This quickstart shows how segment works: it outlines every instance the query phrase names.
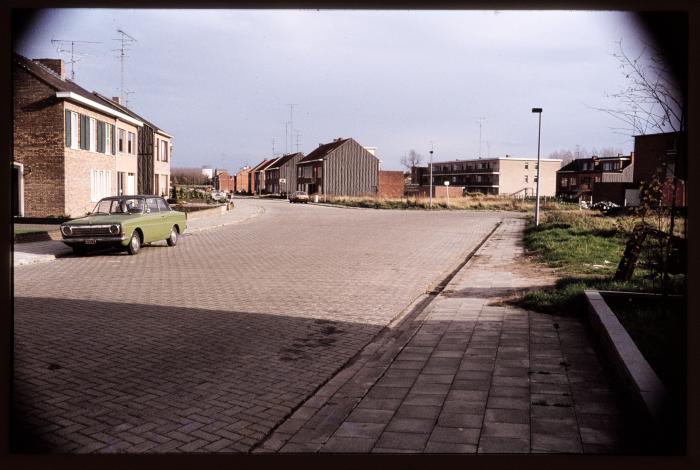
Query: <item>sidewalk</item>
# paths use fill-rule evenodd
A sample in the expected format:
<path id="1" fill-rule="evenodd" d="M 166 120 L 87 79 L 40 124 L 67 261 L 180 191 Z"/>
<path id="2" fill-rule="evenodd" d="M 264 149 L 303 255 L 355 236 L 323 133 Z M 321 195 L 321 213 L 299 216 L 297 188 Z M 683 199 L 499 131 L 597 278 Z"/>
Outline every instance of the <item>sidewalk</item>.
<path id="1" fill-rule="evenodd" d="M 300 407 L 254 451 L 258 452 L 515 453 L 616 453 L 625 451 L 620 408 L 590 344 L 584 324 L 574 318 L 545 315 L 500 305 L 498 301 L 515 290 L 554 281 L 523 263 L 521 239 L 525 221 L 508 218 L 424 311 L 411 316 L 375 341 Z"/>
<path id="2" fill-rule="evenodd" d="M 260 204 L 256 204 L 254 200 L 234 199 L 234 208 L 222 214 L 204 218 L 188 221 L 187 228 L 184 235 L 195 233 L 205 230 L 241 222 L 258 216 L 266 212 Z M 14 267 L 30 264 L 51 261 L 55 259 L 72 253 L 72 249 L 58 240 L 48 240 L 38 242 L 14 243 Z"/>

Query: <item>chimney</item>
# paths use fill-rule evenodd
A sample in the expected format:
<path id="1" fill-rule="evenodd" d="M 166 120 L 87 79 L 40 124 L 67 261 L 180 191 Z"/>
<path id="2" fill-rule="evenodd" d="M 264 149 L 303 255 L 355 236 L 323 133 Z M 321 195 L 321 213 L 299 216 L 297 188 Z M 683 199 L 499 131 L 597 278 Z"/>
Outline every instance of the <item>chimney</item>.
<path id="1" fill-rule="evenodd" d="M 59 76 L 61 80 L 65 80 L 65 72 L 64 63 L 62 59 L 34 59 L 34 61 L 39 63 L 43 65 L 51 70 Z"/>
<path id="2" fill-rule="evenodd" d="M 120 104 L 120 97 L 112 97 L 111 100 L 116 103 L 119 104 Z"/>

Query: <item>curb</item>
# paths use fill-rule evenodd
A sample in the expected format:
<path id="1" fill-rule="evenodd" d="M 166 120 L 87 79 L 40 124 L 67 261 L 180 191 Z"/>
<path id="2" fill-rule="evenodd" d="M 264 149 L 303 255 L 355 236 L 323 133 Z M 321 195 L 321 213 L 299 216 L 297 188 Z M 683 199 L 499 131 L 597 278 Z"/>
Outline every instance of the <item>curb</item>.
<path id="1" fill-rule="evenodd" d="M 232 221 L 224 223 L 203 227 L 197 228 L 191 228 L 186 229 L 186 235 L 187 233 L 191 234 L 200 232 L 215 228 L 231 225 L 243 222 L 257 217 L 265 213 L 265 209 L 261 206 L 257 206 L 256 212 L 242 219 Z"/>
<path id="2" fill-rule="evenodd" d="M 604 353 L 616 374 L 619 383 L 624 392 L 643 413 L 647 421 L 651 421 L 655 425 L 661 424 L 664 419 L 663 415 L 668 401 L 668 394 L 666 388 L 641 353 L 627 331 L 607 304 L 600 291 L 592 290 L 583 290 L 589 306 L 588 311 L 588 318 L 594 330 L 597 334 Z M 660 428 L 654 432 L 663 432 Z"/>

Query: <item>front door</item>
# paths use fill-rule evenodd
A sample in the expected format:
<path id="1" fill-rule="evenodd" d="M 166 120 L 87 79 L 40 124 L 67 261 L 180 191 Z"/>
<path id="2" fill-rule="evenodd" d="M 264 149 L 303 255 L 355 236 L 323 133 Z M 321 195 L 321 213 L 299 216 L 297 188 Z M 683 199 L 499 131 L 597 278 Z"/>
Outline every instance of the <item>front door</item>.
<path id="1" fill-rule="evenodd" d="M 128 195 L 132 195 L 136 194 L 135 192 L 136 188 L 135 179 L 135 174 L 133 173 L 128 173 L 127 178 L 127 193 Z"/>
<path id="2" fill-rule="evenodd" d="M 12 183 L 11 181 L 12 189 L 11 197 L 12 203 L 12 216 L 24 216 L 23 199 L 23 174 L 22 167 L 16 164 L 13 164 L 12 173 Z"/>

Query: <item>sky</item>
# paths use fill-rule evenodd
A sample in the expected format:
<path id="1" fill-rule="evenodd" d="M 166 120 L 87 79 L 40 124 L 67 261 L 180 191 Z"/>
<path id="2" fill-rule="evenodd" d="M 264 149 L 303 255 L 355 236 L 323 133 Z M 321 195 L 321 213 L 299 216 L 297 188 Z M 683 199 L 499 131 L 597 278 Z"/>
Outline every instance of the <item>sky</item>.
<path id="1" fill-rule="evenodd" d="M 253 166 L 276 153 L 299 151 L 309 153 L 321 143 L 350 136 L 364 146 L 375 147 L 382 169 L 402 169 L 400 158 L 413 149 L 426 159 L 432 147 L 435 161 L 487 157 L 537 157 L 538 118 L 530 109 L 542 107 L 541 156 L 563 149 L 615 148 L 626 154 L 633 150 L 633 136 L 619 133 L 620 121 L 594 108 L 614 108 L 615 102 L 608 95 L 624 88 L 626 81 L 614 56 L 619 40 L 632 55 L 641 52 L 647 39 L 629 15 L 623 12 L 539 11 L 186 10 L 84 9 L 43 10 L 31 29 L 14 44 L 15 51 L 29 58 L 70 58 L 52 40 L 97 42 L 76 44 L 75 81 L 84 88 L 110 96 L 120 96 L 121 73 L 119 29 L 132 37 L 124 64 L 124 80 L 131 109 L 175 137 L 172 167 L 213 167 L 236 171 L 245 164 Z M 69 78 L 72 65 L 65 64 Z"/>

